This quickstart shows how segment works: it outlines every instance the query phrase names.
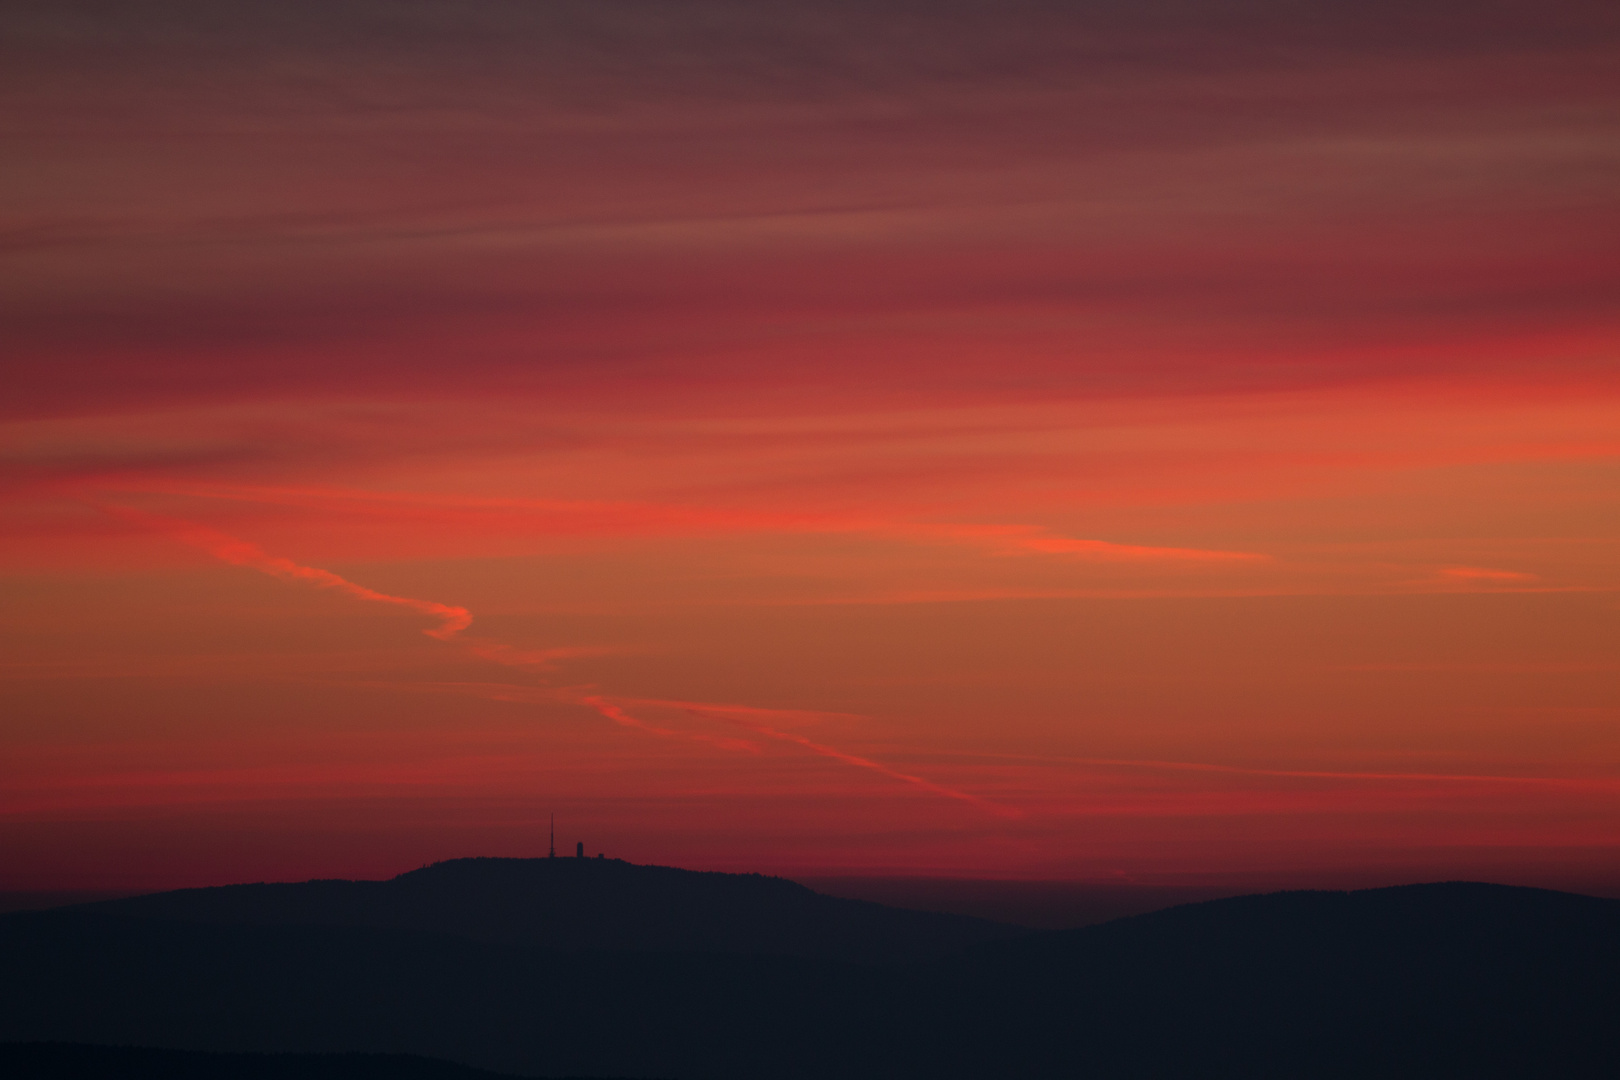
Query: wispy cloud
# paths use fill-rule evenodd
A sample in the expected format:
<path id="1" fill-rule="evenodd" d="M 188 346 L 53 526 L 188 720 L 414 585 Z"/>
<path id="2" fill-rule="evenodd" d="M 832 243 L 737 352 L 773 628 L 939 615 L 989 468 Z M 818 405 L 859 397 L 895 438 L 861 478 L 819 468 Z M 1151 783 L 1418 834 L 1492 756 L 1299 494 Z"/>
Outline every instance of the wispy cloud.
<path id="1" fill-rule="evenodd" d="M 255 544 L 196 523 L 164 518 L 126 507 L 106 506 L 106 513 L 186 542 L 231 565 L 248 567 L 284 580 L 337 590 L 364 600 L 392 604 L 441 618 L 441 626 L 422 632 L 445 642 L 473 623 L 469 609 L 387 594 L 353 583 L 329 571 L 301 565 L 267 553 Z M 877 773 L 932 793 L 980 807 L 999 816 L 1021 816 L 1018 811 L 992 804 L 978 797 L 892 768 L 881 763 L 764 724 L 760 717 L 840 715 L 772 710 L 736 705 L 644 699 L 641 703 L 681 709 L 692 715 L 718 718 L 763 736 L 800 746 L 812 753 Z M 620 726 L 663 737 L 702 742 L 730 751 L 759 754 L 759 746 L 748 740 L 663 726 L 631 714 L 625 706 L 635 699 L 617 700 L 604 694 L 557 690 L 548 695 L 587 707 Z M 471 654 L 507 666 L 531 671 L 546 670 L 559 660 L 572 656 L 600 654 L 603 650 L 591 648 L 526 650 L 498 642 L 484 640 L 465 643 Z"/>
<path id="2" fill-rule="evenodd" d="M 811 512 L 741 506 L 694 505 L 660 502 L 477 497 L 451 494 L 328 488 L 185 483 L 168 480 L 148 480 L 125 484 L 130 494 L 185 496 L 269 505 L 306 507 L 357 516 L 398 517 L 419 525 L 426 515 L 436 521 L 478 529 L 555 536 L 621 535 L 645 537 L 763 533 L 812 535 L 861 534 L 909 543 L 945 543 L 969 546 L 996 556 L 1047 555 L 1110 563 L 1259 563 L 1273 560 L 1265 553 L 1165 545 L 1151 545 L 1063 535 L 1043 526 L 1023 523 L 921 522 L 832 509 Z"/>
<path id="3" fill-rule="evenodd" d="M 503 665 L 533 672 L 550 672 L 568 660 L 622 654 L 630 650 L 621 647 L 599 646 L 565 646 L 542 649 L 525 649 L 487 639 L 477 639 L 464 641 L 465 649 L 477 656 Z"/>
<path id="4" fill-rule="evenodd" d="M 198 548 L 231 565 L 248 567 L 280 579 L 338 591 L 363 600 L 394 605 L 441 619 L 440 626 L 422 631 L 428 636 L 447 641 L 472 624 L 472 614 L 467 608 L 383 593 L 355 583 L 327 570 L 300 565 L 286 558 L 268 554 L 255 544 L 195 523 L 160 517 L 126 507 L 106 506 L 103 510 L 111 515 L 167 535 Z"/>
<path id="5" fill-rule="evenodd" d="M 936 538 L 979 546 L 996 555 L 1048 555 L 1069 556 L 1085 560 L 1111 562 L 1182 561 L 1205 563 L 1269 561 L 1271 557 L 1261 553 L 1168 546 L 1139 545 L 1061 535 L 1039 526 L 1016 524 L 941 524 L 902 527 L 901 531 L 921 537 Z"/>
<path id="6" fill-rule="evenodd" d="M 731 706 L 715 706 L 698 703 L 685 703 L 684 709 L 692 715 L 716 717 L 764 736 L 800 746 L 814 753 L 852 766 L 869 770 L 933 793 L 967 803 L 1000 817 L 1015 818 L 1023 816 L 1021 810 L 996 804 L 975 795 L 942 785 L 917 776 L 899 771 L 872 759 L 846 752 L 792 732 L 785 732 L 769 726 L 753 717 L 767 711 Z"/>
<path id="7" fill-rule="evenodd" d="M 1040 758 L 1038 764 L 1049 765 L 1136 769 L 1158 771 L 1227 774 L 1243 776 L 1352 782 L 1478 784 L 1494 785 L 1569 786 L 1608 791 L 1620 790 L 1620 780 L 1598 776 L 1557 776 L 1427 772 L 1371 771 L 1269 768 L 1187 761 L 1077 757 Z"/>
<path id="8" fill-rule="evenodd" d="M 1468 566 L 1454 566 L 1445 568 L 1439 571 L 1441 577 L 1455 581 L 1468 582 L 1488 582 L 1521 583 L 1539 580 L 1536 574 L 1508 570 Z"/>
<path id="9" fill-rule="evenodd" d="M 601 715 L 619 725 L 661 736 L 709 743 L 723 749 L 757 754 L 760 750 L 756 745 L 745 740 L 715 736 L 704 733 L 666 727 L 648 722 L 627 712 L 621 705 L 601 695 L 587 694 L 571 698 L 576 702 L 593 709 Z"/>

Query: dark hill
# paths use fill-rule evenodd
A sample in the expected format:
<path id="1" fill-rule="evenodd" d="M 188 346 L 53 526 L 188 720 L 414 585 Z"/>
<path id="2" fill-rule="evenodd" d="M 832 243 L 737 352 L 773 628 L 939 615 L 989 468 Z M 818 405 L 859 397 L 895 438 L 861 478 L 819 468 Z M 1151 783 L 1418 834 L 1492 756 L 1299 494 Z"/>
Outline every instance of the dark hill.
<path id="1" fill-rule="evenodd" d="M 233 925 L 132 918 L 78 909 L 0 916 L 0 1038 L 140 1043 L 222 1051 L 352 1051 L 412 1053 L 522 1074 L 723 1078 L 1113 1078 L 1610 1077 L 1620 1074 L 1620 1042 L 1612 1033 L 1620 1007 L 1620 902 L 1490 885 L 1446 884 L 1348 893 L 1286 893 L 1193 905 L 1074 931 L 1033 934 L 926 961 L 865 966 L 776 955 L 688 952 L 561 952 L 388 927 Z"/>
<path id="2" fill-rule="evenodd" d="M 969 945 L 1022 935 L 1023 929 L 963 916 L 903 910 L 869 902 L 829 897 L 784 879 L 760 875 L 700 872 L 602 859 L 522 859 L 474 858 L 442 862 L 383 881 L 326 880 L 279 884 L 251 884 L 174 891 L 84 905 L 83 910 L 113 915 L 207 923 L 345 926 L 426 930 L 493 942 L 564 950 L 709 951 L 777 954 L 876 962 L 937 956 Z"/>
<path id="3" fill-rule="evenodd" d="M 981 948 L 945 964 L 930 965 L 942 993 L 996 992 L 1003 1005 L 988 1016 L 1005 1037 L 1021 1046 L 1026 1067 L 1036 1072 L 1089 1059 L 1107 1075 L 1175 1075 L 1178 1062 L 1198 1062 L 1197 1076 L 1620 1076 L 1620 1040 L 1612 1039 L 1613 1017 L 1620 1014 L 1620 902 L 1545 890 L 1474 883 L 1442 883 L 1348 892 L 1300 891 L 1212 901 Z M 966 1068 L 994 1068 L 1006 1052 L 967 1038 L 956 1043 L 956 1059 Z M 1098 1040 L 1096 1026 L 1112 1028 L 1112 1038 Z"/>
<path id="4" fill-rule="evenodd" d="M 412 1055 L 392 1054 L 228 1054 L 148 1048 L 60 1043 L 0 1043 L 0 1074 L 11 1080 L 492 1080 L 510 1080 L 510 1076 Z"/>

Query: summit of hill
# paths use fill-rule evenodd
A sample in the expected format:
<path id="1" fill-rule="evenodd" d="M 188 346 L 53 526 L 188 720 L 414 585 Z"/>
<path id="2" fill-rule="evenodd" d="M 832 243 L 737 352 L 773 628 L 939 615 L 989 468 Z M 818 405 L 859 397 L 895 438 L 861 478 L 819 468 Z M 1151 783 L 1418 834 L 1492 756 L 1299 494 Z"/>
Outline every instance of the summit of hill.
<path id="1" fill-rule="evenodd" d="M 82 905 L 78 910 L 145 919 L 223 924 L 332 926 L 405 929 L 443 933 L 487 942 L 564 950 L 731 952 L 873 962 L 931 958 L 969 946 L 1021 936 L 1025 929 L 960 915 L 914 911 L 825 895 L 785 879 L 763 875 L 696 871 L 607 859 L 545 858 L 464 858 L 440 862 L 381 881 L 317 880 L 295 883 L 261 883 L 178 890 Z"/>

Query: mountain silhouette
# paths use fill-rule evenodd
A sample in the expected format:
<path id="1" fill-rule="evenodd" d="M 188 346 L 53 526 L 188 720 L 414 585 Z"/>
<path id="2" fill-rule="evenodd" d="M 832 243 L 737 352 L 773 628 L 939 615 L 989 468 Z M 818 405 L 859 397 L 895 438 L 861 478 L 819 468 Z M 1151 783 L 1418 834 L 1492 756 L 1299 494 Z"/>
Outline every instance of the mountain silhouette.
<path id="1" fill-rule="evenodd" d="M 337 926 L 426 930 L 490 942 L 568 950 L 700 951 L 774 954 L 876 962 L 934 957 L 968 945 L 1023 935 L 1025 929 L 959 915 L 912 911 L 823 895 L 788 880 L 756 874 L 702 872 L 604 859 L 550 858 L 531 859 L 471 858 L 442 862 L 383 881 L 318 880 L 300 883 L 264 883 L 181 890 L 83 905 L 83 910 L 129 917 L 226 924 Z"/>
<path id="2" fill-rule="evenodd" d="M 1087 1059 L 1105 1075 L 1296 1076 L 1613 1076 L 1620 1065 L 1620 1044 L 1610 1035 L 1620 1002 L 1620 902 L 1540 889 L 1452 882 L 1346 892 L 1302 891 L 1216 900 L 980 948 L 947 964 L 930 965 L 940 994 L 966 994 L 997 986 L 1021 986 L 989 1014 L 1003 1035 L 1023 1047 L 1024 1066 L 1033 1076 Z M 948 1041 L 960 1069 L 994 1069 L 1007 1055 L 972 1038 Z M 1096 1025 L 1111 1027 L 1111 1038 L 1097 1039 Z"/>
<path id="3" fill-rule="evenodd" d="M 0 1043 L 0 1074 L 11 1080 L 85 1080 L 92 1077 L 122 1080 L 359 1080 L 513 1080 L 512 1076 L 412 1055 L 396 1054 L 230 1054 L 137 1047 L 116 1047 L 60 1043 Z"/>
<path id="4" fill-rule="evenodd" d="M 1080 929 L 981 942 L 926 959 L 873 963 L 740 951 L 567 951 L 394 926 L 250 923 L 137 917 L 117 904 L 0 916 L 0 1039 L 129 1043 L 197 1050 L 410 1053 L 516 1074 L 693 1078 L 792 1078 L 1175 1077 L 1592 1077 L 1620 1075 L 1620 1042 L 1611 1035 L 1620 1004 L 1620 902 L 1531 889 L 1454 883 L 1344 893 L 1300 892 L 1211 901 Z"/>

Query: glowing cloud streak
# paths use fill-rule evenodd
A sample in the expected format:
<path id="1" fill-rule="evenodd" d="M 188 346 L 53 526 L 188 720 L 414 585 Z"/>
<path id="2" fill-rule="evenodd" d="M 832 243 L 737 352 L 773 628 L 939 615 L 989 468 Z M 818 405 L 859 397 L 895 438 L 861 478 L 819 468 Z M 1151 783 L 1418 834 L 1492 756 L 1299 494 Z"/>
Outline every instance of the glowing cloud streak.
<path id="1" fill-rule="evenodd" d="M 446 642 L 472 624 L 472 614 L 465 608 L 378 592 L 322 569 L 300 565 L 282 557 L 270 555 L 256 545 L 202 525 L 148 514 L 126 507 L 108 506 L 101 508 L 113 516 L 161 532 L 200 549 L 228 564 L 248 567 L 289 582 L 306 582 L 370 601 L 392 604 L 443 619 L 441 626 L 422 633 Z M 1021 811 L 993 804 L 976 796 L 889 767 L 879 762 L 761 724 L 755 717 L 777 713 L 748 707 L 660 701 L 648 703 L 677 708 L 695 716 L 721 719 L 763 736 L 797 745 L 821 756 L 876 773 L 941 796 L 968 803 L 1001 817 L 1021 817 Z M 590 708 L 618 725 L 664 737 L 703 742 L 731 751 L 758 754 L 760 749 L 750 741 L 660 726 L 635 717 L 610 698 L 595 694 L 572 695 L 560 693 L 561 698 Z M 489 661 L 525 669 L 544 668 L 557 658 L 582 652 L 573 650 L 522 651 L 497 642 L 469 642 L 468 651 Z"/>
<path id="2" fill-rule="evenodd" d="M 916 526 L 906 531 L 921 538 L 936 538 L 983 547 L 995 555 L 1058 555 L 1105 562 L 1175 561 L 1200 563 L 1262 562 L 1271 560 L 1268 554 L 1249 552 L 1125 544 L 1106 541 L 1062 536 L 1036 526 L 1022 525 L 952 525 Z"/>
<path id="3" fill-rule="evenodd" d="M 1041 765 L 1073 765 L 1106 768 L 1124 768 L 1176 772 L 1214 773 L 1289 779 L 1313 779 L 1350 782 L 1389 782 L 1487 784 L 1569 787 L 1600 791 L 1620 791 L 1620 781 L 1611 778 L 1579 776 L 1504 775 L 1430 772 L 1387 772 L 1274 769 L 1200 762 L 1188 762 L 1148 759 L 1128 759 L 1073 757 L 1046 757 L 1032 759 L 1016 756 L 1019 761 L 1031 760 Z"/>
<path id="4" fill-rule="evenodd" d="M 519 649 L 501 642 L 483 639 L 463 642 L 468 651 L 483 659 L 506 666 L 533 672 L 544 672 L 552 670 L 565 660 L 618 654 L 627 650 L 609 647 L 589 646 L 569 646 L 547 649 Z"/>
<path id="5" fill-rule="evenodd" d="M 712 707 L 689 703 L 684 710 L 693 715 L 722 719 L 764 736 L 798 745 L 816 754 L 853 766 L 870 770 L 941 796 L 968 803 L 999 817 L 1013 818 L 1022 817 L 1022 810 L 997 805 L 974 795 L 941 785 L 917 776 L 898 771 L 871 759 L 845 752 L 794 733 L 777 730 L 749 718 L 756 711 L 738 707 Z"/>
<path id="6" fill-rule="evenodd" d="M 1446 567 L 1440 571 L 1441 576 L 1449 580 L 1468 582 L 1525 582 L 1538 580 L 1535 574 L 1498 569 L 1466 566 Z"/>
<path id="7" fill-rule="evenodd" d="M 606 698 L 598 695 L 586 695 L 570 699 L 594 710 L 604 717 L 622 726 L 666 737 L 684 739 L 709 743 L 728 750 L 758 753 L 758 747 L 746 740 L 730 739 L 664 727 L 649 723 L 631 715 L 618 705 Z"/>
<path id="8" fill-rule="evenodd" d="M 318 587 L 339 591 L 363 600 L 395 605 L 441 619 L 441 626 L 421 631 L 427 636 L 446 641 L 472 624 L 472 615 L 468 609 L 419 599 L 382 593 L 350 581 L 327 570 L 300 565 L 286 558 L 270 555 L 254 544 L 195 523 L 162 518 L 127 508 L 108 506 L 104 511 L 116 517 L 157 530 L 200 549 L 231 565 L 248 567 L 286 581 L 310 583 Z"/>
<path id="9" fill-rule="evenodd" d="M 678 503 L 470 497 L 435 493 L 377 492 L 360 489 L 177 483 L 168 481 L 135 483 L 122 489 L 131 494 L 184 496 L 328 510 L 387 519 L 390 515 L 409 514 L 412 521 L 488 531 L 491 527 L 510 534 L 661 536 L 766 533 L 815 535 L 863 534 L 913 544 L 961 544 L 994 556 L 1062 556 L 1085 561 L 1119 563 L 1179 562 L 1205 564 L 1271 562 L 1272 555 L 1256 552 L 1133 544 L 1061 535 L 1039 525 L 1011 523 L 932 523 L 876 518 L 857 513 L 798 512 L 742 507 L 692 506 Z"/>

